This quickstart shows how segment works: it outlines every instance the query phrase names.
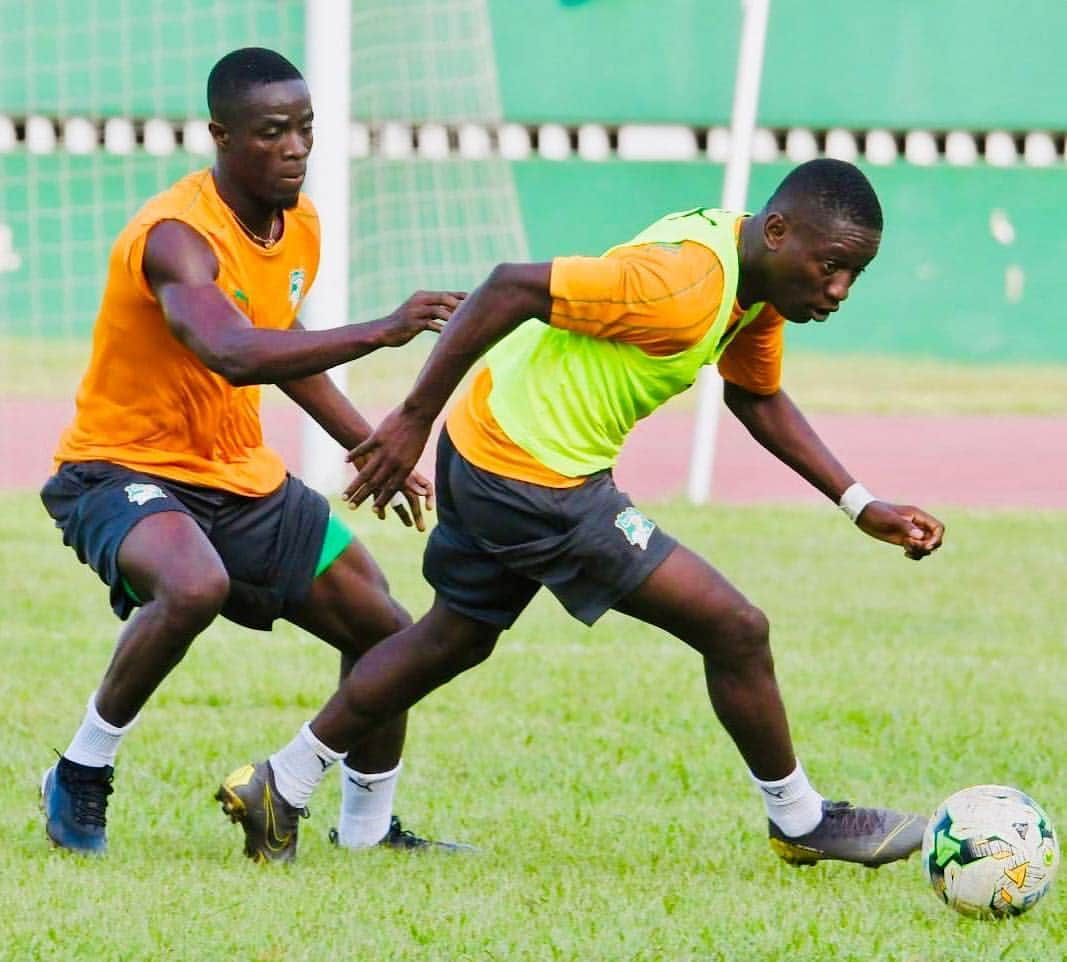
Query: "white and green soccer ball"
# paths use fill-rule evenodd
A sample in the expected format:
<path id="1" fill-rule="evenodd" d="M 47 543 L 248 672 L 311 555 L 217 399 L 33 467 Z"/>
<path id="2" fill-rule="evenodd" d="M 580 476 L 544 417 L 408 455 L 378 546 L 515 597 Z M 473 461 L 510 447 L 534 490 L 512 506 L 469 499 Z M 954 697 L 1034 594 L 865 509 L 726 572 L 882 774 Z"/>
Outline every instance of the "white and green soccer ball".
<path id="1" fill-rule="evenodd" d="M 922 864 L 935 894 L 951 907 L 965 916 L 987 919 L 1018 915 L 1028 910 L 1047 893 L 1055 875 L 1060 858 L 1057 836 L 1047 815 L 1033 799 L 1015 788 L 996 785 L 977 785 L 954 793 L 937 808 L 926 829 L 922 847 Z"/>

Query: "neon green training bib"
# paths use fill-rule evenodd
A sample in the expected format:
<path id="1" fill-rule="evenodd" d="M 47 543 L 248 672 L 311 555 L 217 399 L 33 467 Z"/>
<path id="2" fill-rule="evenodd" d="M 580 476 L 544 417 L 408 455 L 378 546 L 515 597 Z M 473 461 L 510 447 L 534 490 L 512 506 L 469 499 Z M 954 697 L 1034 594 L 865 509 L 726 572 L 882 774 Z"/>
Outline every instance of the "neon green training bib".
<path id="1" fill-rule="evenodd" d="M 666 215 L 622 246 L 693 241 L 714 251 L 723 266 L 724 282 L 722 299 L 713 324 L 698 343 L 680 353 L 663 357 L 650 356 L 631 344 L 576 333 L 529 320 L 488 351 L 486 359 L 493 379 L 488 402 L 494 417 L 511 440 L 547 467 L 567 477 L 583 477 L 614 465 L 625 438 L 636 422 L 694 383 L 701 366 L 717 362 L 736 334 L 760 313 L 764 303 L 753 304 L 735 328 L 725 335 L 736 296 L 739 269 L 734 227 L 741 213 L 701 208 Z"/>

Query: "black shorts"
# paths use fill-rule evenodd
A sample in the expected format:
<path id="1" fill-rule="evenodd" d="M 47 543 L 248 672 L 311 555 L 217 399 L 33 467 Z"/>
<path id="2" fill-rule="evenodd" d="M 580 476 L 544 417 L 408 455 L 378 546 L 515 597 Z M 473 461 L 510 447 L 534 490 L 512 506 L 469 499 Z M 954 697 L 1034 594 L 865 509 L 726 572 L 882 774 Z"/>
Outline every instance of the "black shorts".
<path id="1" fill-rule="evenodd" d="M 289 475 L 279 488 L 263 497 L 248 497 L 213 488 L 192 485 L 139 472 L 104 461 L 64 464 L 45 484 L 40 495 L 47 510 L 63 534 L 64 542 L 109 585 L 112 609 L 125 620 L 137 604 L 125 589 L 118 567 L 118 551 L 131 528 L 148 515 L 174 510 L 190 516 L 200 527 L 218 553 L 230 577 L 230 594 L 221 613 L 231 620 L 254 629 L 269 629 L 287 606 L 302 602 L 309 593 L 326 530 L 330 507 L 323 496 Z"/>
<path id="2" fill-rule="evenodd" d="M 472 618 L 507 629 L 544 584 L 573 616 L 589 625 L 636 588 L 666 559 L 678 543 L 634 507 L 629 497 L 616 488 L 610 470 L 592 475 L 577 487 L 558 489 L 505 478 L 472 465 L 456 451 L 446 431 L 440 433 L 436 465 L 437 524 L 429 539 L 423 562 L 423 575 L 449 607 Z"/>

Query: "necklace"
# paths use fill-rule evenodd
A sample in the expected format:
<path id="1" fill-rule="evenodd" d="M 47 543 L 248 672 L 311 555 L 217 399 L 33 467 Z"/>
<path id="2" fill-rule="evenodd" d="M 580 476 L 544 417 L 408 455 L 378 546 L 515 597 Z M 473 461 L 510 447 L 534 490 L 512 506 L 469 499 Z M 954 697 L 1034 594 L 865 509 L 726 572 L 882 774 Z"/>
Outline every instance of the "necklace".
<path id="1" fill-rule="evenodd" d="M 238 223 L 256 244 L 266 249 L 270 249 L 276 244 L 278 239 L 273 236 L 275 232 L 278 222 L 278 217 L 277 212 L 273 213 L 266 237 L 262 236 L 257 233 L 244 222 L 235 211 L 231 207 L 231 212 Z"/>

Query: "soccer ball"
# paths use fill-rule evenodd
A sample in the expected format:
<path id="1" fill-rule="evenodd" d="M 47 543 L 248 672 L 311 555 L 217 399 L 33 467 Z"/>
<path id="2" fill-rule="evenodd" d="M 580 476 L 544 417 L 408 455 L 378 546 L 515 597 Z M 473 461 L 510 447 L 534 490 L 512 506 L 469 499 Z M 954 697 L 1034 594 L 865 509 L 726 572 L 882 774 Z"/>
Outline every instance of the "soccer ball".
<path id="1" fill-rule="evenodd" d="M 946 904 L 967 917 L 990 919 L 1022 914 L 1043 897 L 1052 883 L 1059 861 L 1059 847 L 1053 826 L 1041 807 L 1028 796 L 1015 788 L 996 785 L 977 785 L 954 793 L 937 808 L 926 828 L 922 848 L 922 864 L 934 891 Z"/>

